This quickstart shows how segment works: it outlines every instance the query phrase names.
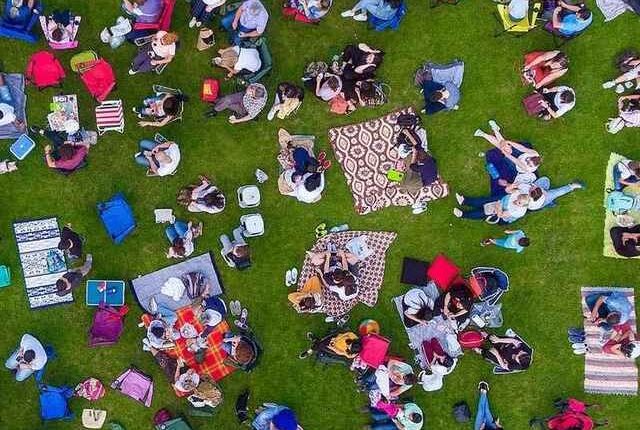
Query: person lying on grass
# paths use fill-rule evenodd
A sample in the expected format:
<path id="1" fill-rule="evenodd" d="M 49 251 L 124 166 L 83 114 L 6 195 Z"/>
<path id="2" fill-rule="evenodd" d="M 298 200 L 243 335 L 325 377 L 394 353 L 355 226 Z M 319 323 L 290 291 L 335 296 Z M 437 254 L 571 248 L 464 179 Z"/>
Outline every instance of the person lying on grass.
<path id="1" fill-rule="evenodd" d="M 222 68 L 228 72 L 225 79 L 229 79 L 241 72 L 245 71 L 252 72 L 256 72 L 260 70 L 262 63 L 259 52 L 256 48 L 244 47 L 237 45 L 218 50 L 218 56 L 212 59 L 213 64 Z"/>
<path id="2" fill-rule="evenodd" d="M 514 222 L 521 218 L 526 214 L 527 208 L 531 200 L 529 194 L 521 192 L 515 192 L 498 199 L 492 196 L 475 198 L 460 196 L 459 202 L 460 206 L 465 206 L 469 209 L 461 209 L 457 207 L 453 209 L 454 217 L 478 220 L 484 220 L 491 224 L 509 224 Z"/>
<path id="3" fill-rule="evenodd" d="M 506 236 L 498 238 L 489 238 L 482 240 L 481 245 L 482 247 L 494 245 L 504 249 L 511 249 L 518 253 L 524 252 L 522 251 L 531 244 L 529 239 L 522 230 L 505 230 L 504 232 Z"/>
<path id="4" fill-rule="evenodd" d="M 225 207 L 226 201 L 225 197 L 222 193 L 216 186 L 211 184 L 211 182 L 206 176 L 200 175 L 198 184 L 190 185 L 180 190 L 177 198 L 178 204 L 186 207 L 189 212 L 205 212 L 211 214 L 221 213 Z"/>
<path id="5" fill-rule="evenodd" d="M 474 351 L 480 355 L 485 359 L 496 366 L 506 371 L 518 371 L 528 369 L 531 364 L 531 355 L 524 343 L 513 337 L 505 336 L 489 335 L 486 333 L 482 333 L 486 341 L 481 348 L 474 348 Z"/>
<path id="6" fill-rule="evenodd" d="M 261 83 L 255 83 L 249 85 L 245 90 L 218 98 L 213 104 L 211 109 L 204 114 L 207 118 L 215 117 L 220 111 L 229 110 L 234 113 L 228 119 L 229 123 L 235 124 L 249 121 L 257 117 L 266 105 L 268 97 L 267 89 Z"/>

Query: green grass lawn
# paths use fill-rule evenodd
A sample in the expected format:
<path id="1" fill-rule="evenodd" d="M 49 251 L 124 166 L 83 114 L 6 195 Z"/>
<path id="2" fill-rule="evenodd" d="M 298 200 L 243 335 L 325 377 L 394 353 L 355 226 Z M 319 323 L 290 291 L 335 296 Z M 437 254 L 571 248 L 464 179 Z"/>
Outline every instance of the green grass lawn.
<path id="1" fill-rule="evenodd" d="M 640 38 L 636 15 L 626 14 L 606 25 L 596 9 L 593 27 L 563 48 L 571 60 L 570 70 L 560 82 L 576 88 L 578 106 L 561 120 L 545 124 L 525 116 L 520 100 L 530 91 L 521 85 L 518 70 L 525 51 L 554 48 L 551 37 L 540 30 L 521 38 L 495 37 L 494 4 L 487 0 L 463 0 L 459 6 L 429 9 L 427 1 L 409 1 L 409 12 L 398 31 L 378 33 L 338 15 L 349 3 L 339 0 L 328 18 L 317 27 L 282 20 L 277 0 L 268 2 L 272 15 L 267 32 L 276 65 L 264 84 L 272 90 L 278 81 L 299 79 L 307 61 L 329 57 L 354 40 L 366 42 L 387 51 L 380 75 L 391 87 L 390 103 L 375 109 L 362 109 L 348 117 L 336 117 L 309 94 L 295 119 L 270 122 L 264 120 L 230 127 L 223 116 L 204 121 L 205 106 L 197 99 L 203 77 L 222 75 L 208 65 L 214 51 L 195 51 L 196 30 L 188 29 L 188 4 L 178 0 L 173 25 L 182 38 L 182 47 L 163 75 L 126 75 L 135 48 L 127 44 L 113 52 L 98 40 L 99 31 L 118 17 L 117 0 L 49 0 L 47 10 L 67 6 L 83 16 L 79 46 L 95 49 L 115 66 L 119 86 L 111 97 L 124 99 L 128 112 L 126 134 L 108 133 L 91 152 L 89 167 L 67 178 L 45 168 L 41 147 L 20 164 L 20 172 L 0 177 L 0 262 L 12 266 L 14 285 L 0 292 L 0 306 L 5 316 L 0 344 L 0 355 L 8 355 L 25 330 L 56 346 L 60 357 L 47 367 L 47 381 L 53 384 L 74 383 L 93 375 L 108 383 L 132 363 L 153 374 L 157 384 L 152 408 L 146 409 L 111 390 L 97 405 L 130 430 L 149 429 L 153 413 L 162 406 L 180 412 L 186 403 L 177 399 L 149 354 L 141 351 L 142 330 L 136 327 L 140 313 L 130 293 L 126 298 L 132 309 L 124 336 L 115 347 L 92 349 L 85 347 L 92 311 L 85 306 L 82 291 L 77 292 L 75 305 L 31 312 L 27 307 L 12 230 L 14 220 L 55 215 L 87 236 L 87 250 L 94 254 L 93 278 L 129 279 L 167 265 L 163 228 L 153 223 L 153 208 L 175 206 L 176 191 L 202 173 L 212 176 L 231 201 L 222 215 L 195 217 L 205 223 L 204 236 L 197 242 L 197 251 L 218 250 L 217 236 L 234 228 L 241 212 L 233 203 L 236 186 L 252 182 L 256 166 L 263 169 L 273 178 L 264 185 L 261 211 L 267 222 L 267 235 L 251 241 L 255 265 L 244 273 L 230 270 L 218 259 L 228 299 L 239 299 L 250 309 L 250 322 L 266 350 L 259 368 L 250 374 L 236 373 L 222 382 L 227 401 L 213 420 L 190 420 L 195 429 L 237 429 L 232 407 L 238 392 L 250 386 L 254 402 L 275 401 L 293 406 L 306 430 L 359 429 L 367 420 L 357 412 L 367 399 L 356 392 L 351 375 L 344 367 L 322 368 L 296 358 L 306 343 L 303 333 L 328 329 L 320 316 L 299 316 L 287 304 L 283 275 L 286 268 L 301 264 L 304 251 L 314 243 L 313 227 L 320 222 L 347 223 L 354 229 L 396 231 L 399 236 L 390 249 L 384 285 L 376 308 L 356 307 L 351 321 L 372 317 L 380 322 L 383 333 L 393 339 L 392 352 L 411 358 L 408 341 L 390 299 L 407 289 L 398 282 L 402 256 L 430 259 L 438 252 L 445 252 L 466 270 L 479 265 L 497 265 L 510 273 L 512 289 L 504 298 L 505 327 L 515 327 L 536 349 L 534 365 L 524 374 L 493 377 L 487 364 L 467 353 L 440 392 L 426 393 L 417 388 L 410 393 L 425 411 L 428 429 L 464 428 L 452 422 L 451 405 L 462 398 L 475 407 L 476 385 L 480 379 L 489 380 L 494 411 L 510 429 L 525 429 L 530 416 L 550 413 L 552 398 L 570 395 L 601 403 L 614 429 L 638 429 L 638 399 L 583 395 L 583 358 L 574 358 L 566 340 L 566 328 L 580 323 L 579 288 L 584 285 L 633 285 L 638 281 L 637 262 L 606 259 L 602 255 L 604 169 L 611 151 L 640 158 L 635 131 L 628 129 L 615 136 L 607 134 L 602 124 L 615 113 L 616 95 L 599 86 L 614 75 L 613 56 Z M 456 57 L 466 62 L 461 110 L 425 118 L 430 147 L 453 191 L 487 193 L 488 183 L 479 152 L 489 148 L 471 134 L 491 117 L 500 121 L 507 136 L 533 142 L 546 158 L 540 171 L 559 185 L 580 177 L 588 188 L 562 199 L 557 208 L 528 216 L 517 224 L 529 234 L 533 244 L 522 256 L 478 246 L 481 238 L 500 232 L 497 227 L 455 219 L 451 214 L 454 198 L 433 203 L 426 214 L 414 217 L 408 209 L 392 208 L 362 217 L 355 214 L 345 180 L 337 164 L 328 174 L 324 199 L 311 207 L 277 193 L 276 130 L 283 126 L 293 133 L 316 134 L 319 148 L 328 150 L 327 128 L 375 117 L 408 104 L 419 108 L 421 98 L 412 82 L 414 70 L 426 60 L 445 62 Z M 183 122 L 167 126 L 161 133 L 181 144 L 183 157 L 178 174 L 169 178 L 147 178 L 132 158 L 139 140 L 155 132 L 137 127 L 130 109 L 148 93 L 153 82 L 181 88 L 191 96 Z M 37 390 L 32 380 L 17 385 L 5 371 L 0 372 L 0 429 L 25 430 L 39 428 Z M 107 238 L 96 214 L 95 203 L 121 190 L 132 203 L 139 227 L 122 245 L 116 246 Z M 0 55 L 8 72 L 24 71 L 29 55 L 45 46 L 1 39 Z M 94 127 L 93 103 L 76 75 L 69 72 L 63 91 L 79 94 L 82 123 Z M 54 89 L 39 92 L 29 89 L 28 110 L 30 124 L 43 124 Z M 78 421 L 50 425 L 49 429 L 82 428 Z M 72 407 L 78 415 L 89 403 L 76 399 Z M 72 52 L 56 53 L 67 67 Z M 0 155 L 9 157 L 7 140 Z M 188 216 L 181 207 L 177 215 Z"/>

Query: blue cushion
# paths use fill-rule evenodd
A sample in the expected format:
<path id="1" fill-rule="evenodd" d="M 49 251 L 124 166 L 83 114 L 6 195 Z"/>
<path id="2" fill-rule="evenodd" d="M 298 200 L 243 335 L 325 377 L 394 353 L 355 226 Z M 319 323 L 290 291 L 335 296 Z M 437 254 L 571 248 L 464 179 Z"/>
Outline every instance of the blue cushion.
<path id="1" fill-rule="evenodd" d="M 99 215 L 110 237 L 116 244 L 120 243 L 135 229 L 136 225 L 132 210 L 122 194 L 118 193 L 112 197 L 109 201 L 98 204 Z"/>

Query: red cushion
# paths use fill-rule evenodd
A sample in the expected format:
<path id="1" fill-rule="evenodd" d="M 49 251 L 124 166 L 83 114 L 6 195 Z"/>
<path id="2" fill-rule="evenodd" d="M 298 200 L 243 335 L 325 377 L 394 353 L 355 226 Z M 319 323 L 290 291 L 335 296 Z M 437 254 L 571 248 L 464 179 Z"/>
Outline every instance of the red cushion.
<path id="1" fill-rule="evenodd" d="M 458 334 L 458 341 L 461 347 L 467 349 L 478 348 L 483 344 L 484 340 L 481 333 L 477 331 L 473 330 L 468 330 Z"/>
<path id="2" fill-rule="evenodd" d="M 376 369 L 385 362 L 390 342 L 388 339 L 376 334 L 369 334 L 361 339 L 362 347 L 359 357 L 361 361 L 372 368 Z"/>
<path id="3" fill-rule="evenodd" d="M 441 289 L 445 291 L 449 288 L 460 273 L 460 269 L 447 257 L 442 254 L 436 256 L 427 270 L 427 277 L 433 281 Z"/>

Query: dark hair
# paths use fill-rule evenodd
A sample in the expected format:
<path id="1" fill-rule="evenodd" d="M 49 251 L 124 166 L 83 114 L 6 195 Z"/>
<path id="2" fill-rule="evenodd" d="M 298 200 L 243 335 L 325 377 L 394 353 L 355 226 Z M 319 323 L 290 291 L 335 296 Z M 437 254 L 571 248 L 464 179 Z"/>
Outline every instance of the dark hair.
<path id="1" fill-rule="evenodd" d="M 346 282 L 344 283 L 343 284 L 344 290 L 346 295 L 350 296 L 357 293 L 358 290 L 356 285 L 355 282 L 351 283 L 350 282 Z M 350 278 L 346 278 L 345 281 L 348 279 Z"/>
<path id="2" fill-rule="evenodd" d="M 630 161 L 628 165 L 629 169 L 631 169 L 634 173 L 636 175 L 640 175 L 640 161 Z"/>
<path id="3" fill-rule="evenodd" d="M 574 93 L 570 90 L 565 90 L 560 93 L 560 99 L 562 103 L 572 103 L 575 99 Z"/>
<path id="4" fill-rule="evenodd" d="M 417 378 L 415 374 L 414 373 L 411 373 L 403 375 L 403 381 L 405 385 L 413 385 L 417 382 Z"/>
<path id="5" fill-rule="evenodd" d="M 70 240 L 60 240 L 60 241 L 57 246 L 58 249 L 61 250 L 67 250 L 71 248 L 72 244 Z"/>
<path id="6" fill-rule="evenodd" d="M 385 2 L 391 6 L 393 8 L 398 8 L 402 4 L 402 0 L 385 0 Z"/>
<path id="7" fill-rule="evenodd" d="M 533 156 L 528 159 L 531 160 L 531 162 L 538 166 L 539 165 L 540 165 L 542 161 L 542 157 L 540 156 Z"/>
<path id="8" fill-rule="evenodd" d="M 640 109 L 640 100 L 630 99 L 624 99 L 622 103 L 622 111 L 631 112 Z"/>
<path id="9" fill-rule="evenodd" d="M 58 42 L 62 40 L 64 34 L 61 28 L 55 28 L 51 33 L 51 37 L 54 41 L 58 41 Z"/>
<path id="10" fill-rule="evenodd" d="M 35 358 L 35 351 L 29 349 L 25 351 L 24 352 L 22 358 L 24 362 L 29 363 Z"/>
<path id="11" fill-rule="evenodd" d="M 236 347 L 234 359 L 241 364 L 247 364 L 252 360 L 254 356 L 254 351 L 246 340 L 241 340 Z"/>
<path id="12" fill-rule="evenodd" d="M 173 243 L 172 246 L 173 249 L 176 254 L 181 256 L 185 254 L 186 252 L 184 245 L 184 240 L 181 238 L 176 238 Z"/>
<path id="13" fill-rule="evenodd" d="M 531 356 L 528 352 L 524 351 L 524 354 L 520 355 L 518 359 L 517 360 L 520 365 L 524 368 L 528 368 L 530 366 L 531 362 Z"/>
<path id="14" fill-rule="evenodd" d="M 246 245 L 242 245 L 234 247 L 234 251 L 233 252 L 237 257 L 242 258 L 249 256 L 249 246 L 245 244 Z"/>
<path id="15" fill-rule="evenodd" d="M 410 414 L 409 415 L 408 417 L 410 421 L 417 424 L 422 422 L 423 419 L 421 415 L 415 412 L 414 412 Z"/>
<path id="16" fill-rule="evenodd" d="M 312 157 L 310 157 L 305 167 L 306 172 L 314 173 L 317 172 L 318 168 L 320 164 L 316 158 Z"/>
<path id="17" fill-rule="evenodd" d="M 306 178 L 304 182 L 304 186 L 306 190 L 310 192 L 316 190 L 321 184 L 321 173 L 313 173 Z"/>
<path id="18" fill-rule="evenodd" d="M 429 100 L 432 102 L 439 102 L 443 99 L 444 95 L 443 91 L 442 90 L 439 90 L 435 91 L 429 95 Z"/>
<path id="19" fill-rule="evenodd" d="M 325 83 L 331 90 L 335 91 L 339 88 L 340 84 L 340 79 L 336 76 L 329 76 L 325 82 Z"/>
<path id="20" fill-rule="evenodd" d="M 315 309 L 316 308 L 316 304 L 315 299 L 311 296 L 305 296 L 307 297 L 302 298 L 299 303 L 299 307 L 302 309 L 307 310 Z"/>
<path id="21" fill-rule="evenodd" d="M 56 282 L 56 288 L 58 292 L 61 292 L 66 290 L 67 288 L 67 286 L 63 279 L 58 279 Z"/>
<path id="22" fill-rule="evenodd" d="M 58 158 L 61 160 L 68 160 L 72 158 L 74 156 L 75 152 L 75 148 L 73 145 L 65 143 L 58 148 Z"/>
<path id="23" fill-rule="evenodd" d="M 321 0 L 320 3 L 321 7 L 325 9 L 327 9 L 332 5 L 332 1 L 330 0 Z"/>
<path id="24" fill-rule="evenodd" d="M 177 115 L 180 107 L 181 101 L 175 96 L 171 96 L 166 98 L 163 102 L 163 109 L 166 115 L 170 115 L 173 116 Z"/>
<path id="25" fill-rule="evenodd" d="M 165 331 L 164 327 L 160 326 L 155 326 L 150 329 L 150 330 L 153 335 L 158 338 L 164 337 Z"/>
<path id="26" fill-rule="evenodd" d="M 4 114 L 1 110 L 0 112 L 0 118 L 1 120 L 4 116 Z"/>
<path id="27" fill-rule="evenodd" d="M 542 189 L 539 187 L 535 187 L 530 190 L 529 195 L 533 200 L 537 200 L 541 198 L 543 194 Z"/>
<path id="28" fill-rule="evenodd" d="M 361 339 L 352 339 L 354 340 L 347 341 L 349 351 L 353 354 L 357 354 L 361 352 L 362 348 L 362 344 L 360 340 Z"/>
<path id="29" fill-rule="evenodd" d="M 343 282 L 346 278 L 348 273 L 340 268 L 335 268 L 331 273 L 331 277 L 334 282 L 338 282 L 339 283 Z"/>
<path id="30" fill-rule="evenodd" d="M 586 7 L 583 8 L 576 12 L 576 16 L 582 20 L 584 20 L 588 19 L 591 15 L 591 11 Z"/>
<path id="31" fill-rule="evenodd" d="M 448 369 L 452 366 L 454 362 L 453 358 L 448 355 L 445 355 L 444 360 L 443 358 L 441 364 Z"/>
<path id="32" fill-rule="evenodd" d="M 518 244 L 523 247 L 527 247 L 530 245 L 530 241 L 529 238 L 525 237 L 518 239 Z"/>
<path id="33" fill-rule="evenodd" d="M 606 317 L 606 322 L 610 325 L 616 325 L 620 323 L 621 316 L 619 312 L 610 312 Z"/>
<path id="34" fill-rule="evenodd" d="M 216 191 L 210 193 L 204 196 L 203 200 L 206 206 L 209 207 L 221 208 L 225 205 L 225 200 L 223 195 L 220 191 L 216 190 Z"/>

